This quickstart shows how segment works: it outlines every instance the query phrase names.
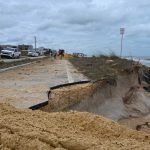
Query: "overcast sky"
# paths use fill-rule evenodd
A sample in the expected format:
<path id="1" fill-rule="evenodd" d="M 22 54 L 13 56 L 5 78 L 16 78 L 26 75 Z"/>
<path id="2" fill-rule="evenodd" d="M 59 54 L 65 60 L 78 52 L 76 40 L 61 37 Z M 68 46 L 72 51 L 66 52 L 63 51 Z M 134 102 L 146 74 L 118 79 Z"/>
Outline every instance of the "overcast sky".
<path id="1" fill-rule="evenodd" d="M 112 51 L 119 55 L 120 51 L 120 27 L 125 27 L 126 31 L 125 32 L 123 44 L 123 55 L 137 55 L 144 56 L 150 55 L 150 0 L 0 0 L 0 44 L 34 44 L 34 36 L 37 36 L 37 46 L 42 46 L 51 48 L 56 49 L 63 48 L 70 52 L 81 52 L 89 54 L 93 54 L 108 53 Z"/>

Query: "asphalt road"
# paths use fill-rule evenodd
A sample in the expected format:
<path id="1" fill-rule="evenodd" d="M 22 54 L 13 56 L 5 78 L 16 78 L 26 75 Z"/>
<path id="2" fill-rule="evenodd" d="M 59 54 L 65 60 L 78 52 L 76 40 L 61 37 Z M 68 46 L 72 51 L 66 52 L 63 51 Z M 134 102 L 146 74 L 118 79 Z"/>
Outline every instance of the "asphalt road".
<path id="1" fill-rule="evenodd" d="M 29 108 L 29 107 L 34 105 L 45 101 L 48 100 L 47 95 L 47 91 L 48 91 L 50 87 L 55 86 L 57 85 L 77 81 L 86 80 L 88 79 L 81 74 L 66 60 L 55 60 L 47 59 L 45 60 L 41 60 L 41 61 L 34 64 L 31 64 L 27 66 L 23 66 L 23 67 L 12 70 L 6 72 L 0 73 L 0 102 L 8 103 L 18 108 Z"/>
<path id="2" fill-rule="evenodd" d="M 32 59 L 44 58 L 46 56 L 40 56 L 38 57 L 22 57 L 18 59 L 5 59 L 7 58 L 0 59 L 0 61 L 3 61 L 7 63 L 8 62 L 21 61 L 21 60 Z"/>

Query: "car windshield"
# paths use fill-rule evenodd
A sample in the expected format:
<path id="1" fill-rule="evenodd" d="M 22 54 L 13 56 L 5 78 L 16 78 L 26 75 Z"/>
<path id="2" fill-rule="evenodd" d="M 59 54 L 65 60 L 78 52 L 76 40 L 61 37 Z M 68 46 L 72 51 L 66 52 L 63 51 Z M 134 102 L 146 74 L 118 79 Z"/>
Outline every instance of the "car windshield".
<path id="1" fill-rule="evenodd" d="M 5 50 L 11 51 L 15 51 L 15 49 L 11 48 L 6 48 Z"/>

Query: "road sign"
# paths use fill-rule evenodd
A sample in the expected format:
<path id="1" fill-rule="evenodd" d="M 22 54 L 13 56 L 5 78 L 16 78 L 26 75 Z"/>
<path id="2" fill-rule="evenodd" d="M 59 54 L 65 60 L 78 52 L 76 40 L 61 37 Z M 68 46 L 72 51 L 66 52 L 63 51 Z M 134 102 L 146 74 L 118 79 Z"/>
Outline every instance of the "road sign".
<path id="1" fill-rule="evenodd" d="M 120 58 L 122 55 L 123 43 L 123 36 L 125 32 L 125 28 L 120 28 L 120 34 L 122 35 L 121 38 L 121 45 Z"/>
<path id="2" fill-rule="evenodd" d="M 120 28 L 120 34 L 122 34 L 123 35 L 125 31 L 125 28 Z"/>

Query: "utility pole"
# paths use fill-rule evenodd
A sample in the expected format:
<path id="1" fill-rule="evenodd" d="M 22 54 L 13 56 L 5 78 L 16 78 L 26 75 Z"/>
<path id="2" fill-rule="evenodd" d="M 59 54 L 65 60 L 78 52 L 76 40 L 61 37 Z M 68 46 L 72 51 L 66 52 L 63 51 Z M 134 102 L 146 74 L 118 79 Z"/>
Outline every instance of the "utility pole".
<path id="1" fill-rule="evenodd" d="M 36 36 L 34 37 L 35 45 L 35 52 L 36 50 Z"/>
<path id="2" fill-rule="evenodd" d="M 122 57 L 122 53 L 123 45 L 123 37 L 125 30 L 125 28 L 120 28 L 121 40 L 121 44 L 120 57 Z"/>

